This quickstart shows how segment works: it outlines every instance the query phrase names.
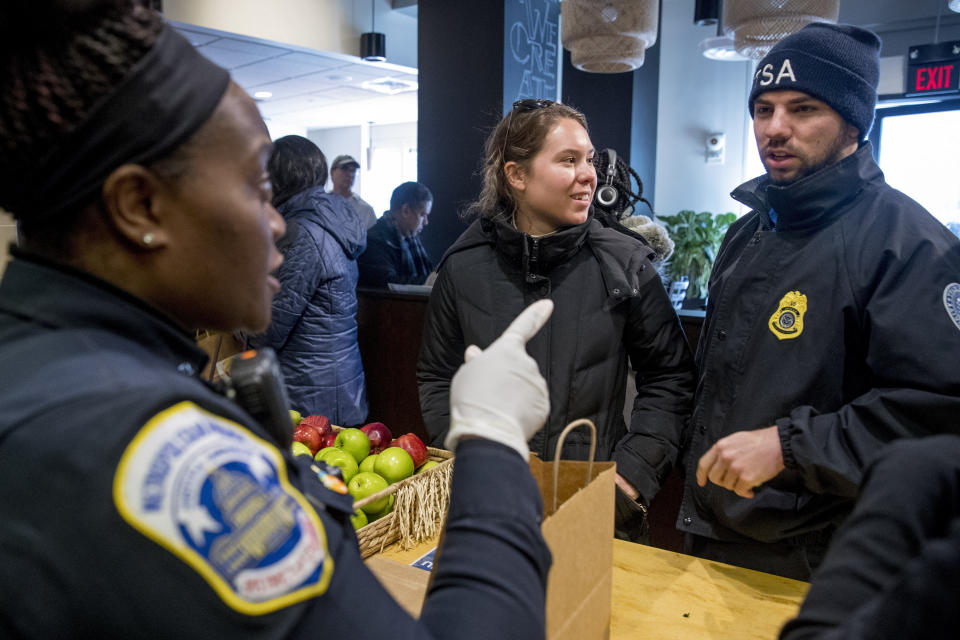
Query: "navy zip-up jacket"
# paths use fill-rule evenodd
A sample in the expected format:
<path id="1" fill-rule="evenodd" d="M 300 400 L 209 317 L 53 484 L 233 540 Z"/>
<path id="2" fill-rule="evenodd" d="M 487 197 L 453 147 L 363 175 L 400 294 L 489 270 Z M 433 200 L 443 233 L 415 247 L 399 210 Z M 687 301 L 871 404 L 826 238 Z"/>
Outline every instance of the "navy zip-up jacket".
<path id="1" fill-rule="evenodd" d="M 357 258 L 366 246 L 366 230 L 363 223 L 341 196 L 325 193 L 321 187 L 298 193 L 278 208 L 287 223 L 287 234 L 279 245 L 285 259 L 277 275 L 282 289 L 273 299 L 271 324 L 264 335 L 250 337 L 251 345 L 259 347 L 268 346 L 276 350 L 292 407 L 304 415 L 322 414 L 338 425 L 358 425 L 365 421 L 368 411 L 364 375 L 358 340 L 356 285 L 358 278 Z"/>
<path id="2" fill-rule="evenodd" d="M 730 226 L 711 274 L 707 315 L 698 347 L 697 399 L 685 455 L 686 485 L 677 524 L 681 530 L 732 542 L 748 538 L 769 543 L 837 525 L 850 512 L 865 463 L 886 443 L 897 438 L 957 430 L 960 411 L 960 241 L 917 203 L 886 184 L 867 143 L 844 160 L 787 186 L 773 186 L 764 175 L 741 186 L 731 195 L 754 210 Z M 747 499 L 711 483 L 698 488 L 695 476 L 698 460 L 719 438 L 741 431 L 773 426 L 778 428 L 786 469 Z M 767 212 L 776 210 L 776 226 Z"/>
<path id="3" fill-rule="evenodd" d="M 395 602 L 362 562 L 350 519 L 353 501 L 340 480 L 326 475 L 307 456 L 292 456 L 240 407 L 213 390 L 198 377 L 207 358 L 186 331 L 143 302 L 86 274 L 21 256 L 8 264 L 0 289 L 0 638 L 226 638 L 260 640 L 287 638 L 416 639 L 543 638 L 545 631 L 545 592 L 550 553 L 540 533 L 541 497 L 525 460 L 503 444 L 471 439 L 457 448 L 444 547 L 419 619 L 413 619 Z"/>

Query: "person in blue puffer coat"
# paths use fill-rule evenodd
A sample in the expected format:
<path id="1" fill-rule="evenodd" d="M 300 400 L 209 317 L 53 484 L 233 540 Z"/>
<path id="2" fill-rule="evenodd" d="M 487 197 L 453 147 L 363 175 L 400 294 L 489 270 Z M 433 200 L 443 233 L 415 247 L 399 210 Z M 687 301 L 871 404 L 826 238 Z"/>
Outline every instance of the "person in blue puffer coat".
<path id="1" fill-rule="evenodd" d="M 275 141 L 268 169 L 274 191 L 273 204 L 285 219 L 288 231 L 278 245 L 285 258 L 278 275 L 282 288 L 272 302 L 272 321 L 266 333 L 251 338 L 251 345 L 258 347 L 269 346 L 277 352 L 291 406 L 304 414 L 323 414 L 337 425 L 355 425 L 364 423 L 368 410 L 363 369 L 357 338 L 357 258 L 366 247 L 366 228 L 341 196 L 323 192 L 328 175 L 324 153 L 313 142 L 301 136 L 289 135 Z"/>

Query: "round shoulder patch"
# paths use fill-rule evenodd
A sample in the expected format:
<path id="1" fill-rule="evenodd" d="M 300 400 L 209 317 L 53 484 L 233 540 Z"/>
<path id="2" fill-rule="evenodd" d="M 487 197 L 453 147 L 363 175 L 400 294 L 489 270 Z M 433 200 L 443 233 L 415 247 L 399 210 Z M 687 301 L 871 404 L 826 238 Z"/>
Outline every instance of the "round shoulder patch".
<path id="1" fill-rule="evenodd" d="M 229 607 L 248 615 L 262 615 L 326 592 L 334 569 L 322 523 L 305 498 L 288 480 L 281 454 L 276 448 L 236 423 L 204 410 L 192 402 L 182 402 L 157 414 L 144 425 L 125 450 L 114 477 L 114 501 L 121 516 L 135 528 L 197 570 Z"/>
<path id="2" fill-rule="evenodd" d="M 958 329 L 960 329 L 960 284 L 956 283 L 950 283 L 945 288 L 943 294 L 943 302 L 947 312 L 951 319 Z"/>

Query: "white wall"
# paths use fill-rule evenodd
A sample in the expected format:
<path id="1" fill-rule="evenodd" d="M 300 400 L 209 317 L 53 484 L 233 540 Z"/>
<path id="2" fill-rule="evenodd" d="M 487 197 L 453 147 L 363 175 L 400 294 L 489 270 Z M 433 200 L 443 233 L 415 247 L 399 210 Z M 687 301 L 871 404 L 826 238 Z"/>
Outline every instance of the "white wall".
<path id="1" fill-rule="evenodd" d="M 337 155 L 346 154 L 353 156 L 361 165 L 354 187 L 354 192 L 360 193 L 363 176 L 366 168 L 365 139 L 365 127 L 357 126 L 325 129 L 312 129 L 308 130 L 306 137 L 315 143 L 325 155 L 329 166 Z M 332 185 L 328 179 L 327 190 L 332 189 Z"/>
<path id="2" fill-rule="evenodd" d="M 164 0 L 164 16 L 169 20 L 325 51 L 359 56 L 360 33 L 371 31 L 371 1 L 365 0 Z M 388 62 L 417 68 L 417 17 L 408 13 L 392 10 L 390 0 L 374 0 L 376 30 L 385 34 Z"/>
<path id="3" fill-rule="evenodd" d="M 716 34 L 716 26 L 699 27 L 693 24 L 693 2 L 662 2 L 661 16 L 660 90 L 659 94 L 656 166 L 656 211 L 662 215 L 673 215 L 684 209 L 717 213 L 731 211 L 742 214 L 742 208 L 728 193 L 743 181 L 747 170 L 746 153 L 756 154 L 747 106 L 747 98 L 752 77 L 753 62 L 720 62 L 707 59 L 699 51 L 698 42 Z M 708 165 L 705 160 L 705 137 L 712 132 L 726 133 L 725 163 Z"/>
<path id="4" fill-rule="evenodd" d="M 353 190 L 370 203 L 378 217 L 389 208 L 389 199 L 393 189 L 404 181 L 416 179 L 417 122 L 395 124 L 314 129 L 309 129 L 306 136 L 320 147 L 330 164 L 337 155 L 346 153 L 354 157 L 361 165 Z M 395 156 L 393 166 L 369 166 L 368 148 L 373 148 Z M 327 189 L 332 189 L 332 185 L 328 180 Z"/>
<path id="5" fill-rule="evenodd" d="M 0 276 L 2 276 L 9 258 L 8 253 L 8 248 L 10 244 L 15 243 L 17 239 L 16 226 L 12 216 L 0 208 Z"/>

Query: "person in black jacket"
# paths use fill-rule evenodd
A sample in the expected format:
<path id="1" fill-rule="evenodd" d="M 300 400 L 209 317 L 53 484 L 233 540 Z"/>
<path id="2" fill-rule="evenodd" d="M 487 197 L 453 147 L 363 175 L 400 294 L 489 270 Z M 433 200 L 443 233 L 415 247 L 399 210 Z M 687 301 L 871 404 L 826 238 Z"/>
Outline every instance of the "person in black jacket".
<path id="1" fill-rule="evenodd" d="M 541 534 L 541 497 L 528 467 L 526 441 L 543 423 L 549 408 L 546 384 L 523 346 L 552 312 L 548 301 L 530 306 L 493 345 L 470 348 L 450 390 L 454 414 L 446 444 L 457 452 L 444 547 L 419 619 L 407 615 L 363 564 L 350 518 L 354 503 L 341 479 L 306 456 L 293 457 L 281 437 L 198 376 L 207 358 L 194 342 L 194 329 L 262 331 L 269 322 L 284 221 L 272 205 L 267 165 L 273 145 L 253 100 L 144 3 L 121 0 L 0 4 L 0 205 L 17 219 L 21 242 L 0 281 L 0 627 L 1 638 L 355 638 L 543 638 L 546 582 L 551 557 Z"/>
<path id="2" fill-rule="evenodd" d="M 731 226 L 718 253 L 711 277 L 708 309 L 698 348 L 699 381 L 689 444 L 685 452 L 686 484 L 677 526 L 686 532 L 688 553 L 799 579 L 809 579 L 811 569 L 821 562 L 833 532 L 850 512 L 867 461 L 891 439 L 955 430 L 960 409 L 960 241 L 912 199 L 886 185 L 866 140 L 875 112 L 879 41 L 874 33 L 852 26 L 815 23 L 780 41 L 759 64 L 749 99 L 757 143 L 767 174 L 742 185 L 731 195 L 754 209 Z"/>
<path id="3" fill-rule="evenodd" d="M 426 186 L 416 182 L 407 182 L 398 186 L 391 195 L 390 209 L 384 213 L 368 233 L 366 250 L 359 256 L 359 285 L 369 287 L 386 288 L 389 283 L 402 284 L 424 284 L 433 269 L 433 264 L 422 243 L 420 236 L 423 228 L 427 226 L 434 196 Z"/>
<path id="4" fill-rule="evenodd" d="M 531 439 L 530 446 L 542 459 L 553 459 L 559 434 L 569 422 L 583 417 L 593 420 L 598 429 L 597 459 L 617 461 L 618 535 L 634 539 L 642 536 L 642 513 L 674 465 L 691 404 L 694 378 L 692 357 L 675 312 L 651 262 L 652 250 L 634 235 L 605 227 L 594 217 L 592 204 L 597 183 L 593 149 L 582 114 L 568 106 L 543 100 L 519 101 L 487 138 L 483 192 L 471 210 L 479 216 L 444 255 L 431 295 L 417 370 L 421 407 L 428 435 L 437 443 L 443 440 L 449 418 L 449 384 L 465 344 L 488 345 L 509 322 L 511 316 L 535 299 L 552 299 L 557 307 L 548 326 L 527 346 L 548 382 L 553 403 L 546 426 Z M 587 459 L 590 438 L 575 430 L 566 440 L 562 455 L 570 459 Z M 628 366 L 635 370 L 637 392 L 629 427 L 623 417 Z"/>
<path id="5" fill-rule="evenodd" d="M 887 445 L 865 470 L 862 488 L 853 512 L 838 532 L 822 566 L 816 571 L 798 615 L 781 629 L 780 640 L 878 640 L 908 637 L 930 639 L 955 638 L 960 627 L 960 609 L 957 605 L 960 588 L 960 438 L 952 434 L 898 441 Z"/>

